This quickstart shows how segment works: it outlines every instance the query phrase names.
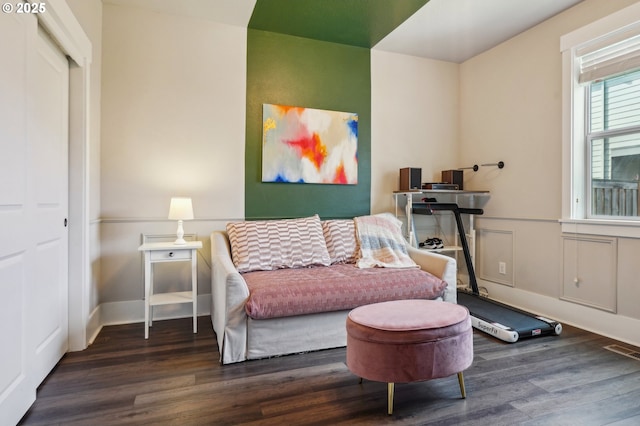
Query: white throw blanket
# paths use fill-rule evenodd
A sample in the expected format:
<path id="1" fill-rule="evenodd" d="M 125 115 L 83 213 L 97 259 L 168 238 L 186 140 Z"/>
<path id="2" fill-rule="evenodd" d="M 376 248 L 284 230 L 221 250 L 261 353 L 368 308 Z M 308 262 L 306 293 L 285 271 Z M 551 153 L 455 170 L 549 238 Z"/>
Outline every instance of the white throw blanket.
<path id="1" fill-rule="evenodd" d="M 357 237 L 359 241 L 360 251 L 360 256 L 357 262 L 357 267 L 362 268 L 382 267 L 391 268 L 414 268 L 419 266 L 409 257 L 407 250 L 406 243 L 401 230 L 402 222 L 391 214 L 387 213 L 364 216 L 354 218 Z"/>

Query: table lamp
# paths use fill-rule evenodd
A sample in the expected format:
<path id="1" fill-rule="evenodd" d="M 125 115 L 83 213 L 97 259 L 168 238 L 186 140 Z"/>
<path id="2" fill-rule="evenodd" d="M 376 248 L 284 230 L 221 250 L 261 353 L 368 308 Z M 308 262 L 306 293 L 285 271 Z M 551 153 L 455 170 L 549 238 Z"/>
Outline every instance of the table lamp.
<path id="1" fill-rule="evenodd" d="M 179 197 L 171 197 L 170 209 L 168 218 L 174 220 L 178 220 L 177 238 L 173 243 L 177 245 L 183 245 L 187 243 L 184 239 L 183 220 L 190 220 L 194 218 L 191 198 Z"/>

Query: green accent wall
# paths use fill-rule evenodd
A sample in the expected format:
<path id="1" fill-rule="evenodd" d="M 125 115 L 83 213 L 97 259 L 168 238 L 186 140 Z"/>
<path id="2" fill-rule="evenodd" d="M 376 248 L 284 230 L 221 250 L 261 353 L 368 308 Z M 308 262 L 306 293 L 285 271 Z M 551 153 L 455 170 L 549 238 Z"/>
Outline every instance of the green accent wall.
<path id="1" fill-rule="evenodd" d="M 371 165 L 371 103 L 370 50 L 366 48 L 316 40 L 249 28 L 247 46 L 247 93 L 245 165 L 245 218 L 250 219 L 266 219 L 300 217 L 319 214 L 321 218 L 348 218 L 370 213 Z M 358 113 L 358 185 L 349 185 L 278 183 L 261 183 L 262 144 L 262 106 L 266 103 Z"/>
<path id="2" fill-rule="evenodd" d="M 249 28 L 344 44 L 371 48 L 389 33 L 428 2 L 428 0 L 257 0 L 249 25 Z"/>

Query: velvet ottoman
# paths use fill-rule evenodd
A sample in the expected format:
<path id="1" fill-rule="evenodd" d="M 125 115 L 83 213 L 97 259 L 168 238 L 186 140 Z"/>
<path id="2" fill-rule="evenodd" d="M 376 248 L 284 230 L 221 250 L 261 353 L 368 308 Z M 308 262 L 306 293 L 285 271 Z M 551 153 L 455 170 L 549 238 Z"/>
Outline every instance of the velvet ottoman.
<path id="1" fill-rule="evenodd" d="M 446 302 L 426 300 L 398 300 L 362 306 L 352 310 L 348 315 L 346 323 L 347 337 L 346 363 L 350 371 L 361 378 L 388 383 L 388 414 L 392 414 L 394 383 L 406 383 L 446 377 L 457 373 L 462 397 L 466 397 L 462 372 L 470 366 L 473 360 L 473 338 L 471 321 L 467 307 Z"/>

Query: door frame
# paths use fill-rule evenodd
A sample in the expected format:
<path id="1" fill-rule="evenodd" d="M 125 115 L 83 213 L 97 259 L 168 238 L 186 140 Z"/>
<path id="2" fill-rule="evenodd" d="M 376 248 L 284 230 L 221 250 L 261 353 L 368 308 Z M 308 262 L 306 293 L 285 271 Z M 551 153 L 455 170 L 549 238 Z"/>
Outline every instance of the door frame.
<path id="1" fill-rule="evenodd" d="M 85 349 L 88 345 L 88 326 L 90 314 L 91 277 L 90 234 L 90 117 L 89 113 L 90 97 L 90 67 L 92 60 L 92 44 L 70 9 L 65 0 L 45 0 L 46 12 L 37 15 L 39 23 L 50 35 L 70 59 L 69 80 L 69 276 L 68 297 L 69 351 L 77 351 Z"/>

